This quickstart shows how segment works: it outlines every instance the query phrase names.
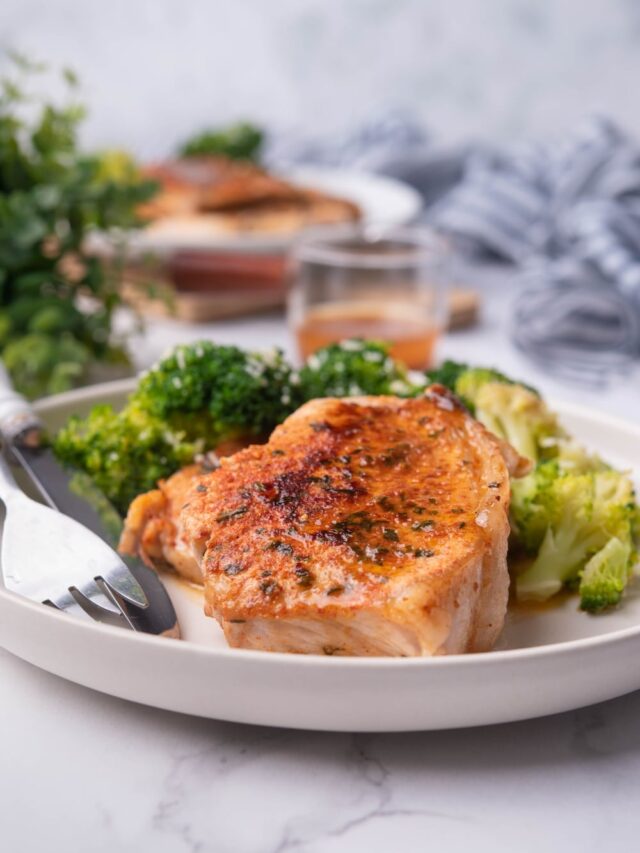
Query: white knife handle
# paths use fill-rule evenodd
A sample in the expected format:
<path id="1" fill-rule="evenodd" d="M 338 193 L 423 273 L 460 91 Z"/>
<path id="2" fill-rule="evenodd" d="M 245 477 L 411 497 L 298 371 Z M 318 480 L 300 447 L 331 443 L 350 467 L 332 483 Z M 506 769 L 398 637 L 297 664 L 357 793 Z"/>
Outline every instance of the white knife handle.
<path id="1" fill-rule="evenodd" d="M 35 430 L 39 431 L 42 427 L 42 423 L 33 410 L 27 400 L 12 387 L 11 380 L 4 365 L 0 360 L 0 432 L 6 441 L 10 442 L 23 432 L 30 430 Z"/>
<path id="2" fill-rule="evenodd" d="M 20 496 L 24 497 L 24 493 L 21 488 L 17 485 L 11 470 L 3 454 L 0 452 L 0 498 L 7 509 L 11 497 L 16 498 Z"/>

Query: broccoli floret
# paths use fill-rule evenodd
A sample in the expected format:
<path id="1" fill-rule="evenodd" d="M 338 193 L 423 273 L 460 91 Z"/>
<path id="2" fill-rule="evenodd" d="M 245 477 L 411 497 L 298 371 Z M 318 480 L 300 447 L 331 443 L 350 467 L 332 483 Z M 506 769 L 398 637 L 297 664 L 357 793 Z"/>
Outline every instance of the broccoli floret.
<path id="1" fill-rule="evenodd" d="M 299 392 L 290 367 L 278 350 L 268 354 L 248 353 L 234 346 L 220 346 L 207 341 L 202 341 L 189 345 L 179 346 L 142 377 L 132 399 L 132 403 L 166 422 L 172 429 L 183 432 L 189 440 L 202 439 L 210 446 L 228 438 L 266 435 L 299 405 Z"/>
<path id="2" fill-rule="evenodd" d="M 389 356 L 389 346 L 383 342 L 352 339 L 333 344 L 319 350 L 309 357 L 300 371 L 301 394 L 305 400 L 328 396 L 343 397 L 363 395 L 381 395 L 414 396 L 424 388 L 424 384 L 417 384 L 411 381 L 406 370 Z"/>
<path id="3" fill-rule="evenodd" d="M 510 513 L 513 539 L 529 554 L 535 554 L 540 547 L 547 531 L 548 523 L 548 514 L 545 500 L 540 497 L 552 495 L 555 482 L 558 478 L 568 474 L 582 475 L 613 470 L 598 456 L 589 452 L 576 442 L 568 438 L 561 438 L 556 446 L 557 453 L 551 460 L 541 461 L 528 476 L 511 481 L 511 500 Z"/>
<path id="4" fill-rule="evenodd" d="M 515 580 L 518 598 L 546 600 L 566 585 L 573 585 L 585 576 L 587 566 L 615 538 L 627 549 L 627 560 L 620 566 L 620 550 L 612 546 L 593 562 L 586 576 L 584 591 L 580 580 L 581 606 L 586 610 L 598 609 L 618 601 L 632 571 L 635 554 L 633 546 L 637 513 L 632 484 L 627 474 L 610 470 L 590 471 L 586 473 L 565 473 L 556 461 L 539 465 L 530 480 L 526 498 L 517 497 L 512 508 L 516 522 L 518 538 L 531 550 L 539 549 L 532 565 Z"/>
<path id="5" fill-rule="evenodd" d="M 96 406 L 86 419 L 72 418 L 54 440 L 54 449 L 62 461 L 87 473 L 118 509 L 124 513 L 133 498 L 193 459 L 197 453 L 214 448 L 226 440 L 238 438 L 264 438 L 306 399 L 321 396 L 346 396 L 354 394 L 414 394 L 420 389 L 410 382 L 405 370 L 392 361 L 384 344 L 350 341 L 329 347 L 312 356 L 297 377 L 278 350 L 270 354 L 247 353 L 234 346 L 218 346 L 207 340 L 176 348 L 143 376 L 122 412 L 117 413 L 109 406 Z"/>
<path id="6" fill-rule="evenodd" d="M 234 159 L 240 159 L 259 160 L 260 152 L 264 142 L 264 134 L 260 129 L 249 123 L 241 122 L 221 129 L 213 130 L 206 130 L 197 134 L 182 144 L 179 150 L 179 155 L 183 157 L 198 156 L 224 156 Z"/>
<path id="7" fill-rule="evenodd" d="M 555 458 L 560 470 L 566 473 L 584 473 L 600 471 L 611 470 L 611 466 L 601 459 L 599 455 L 589 452 L 581 445 L 568 436 L 559 440 L 555 446 L 556 453 Z"/>
<path id="8" fill-rule="evenodd" d="M 639 515 L 630 480 L 625 474 L 614 471 L 597 455 L 589 453 L 567 435 L 535 389 L 490 368 L 473 368 L 465 364 L 447 361 L 438 370 L 427 373 L 428 381 L 441 383 L 456 393 L 475 416 L 493 433 L 509 442 L 519 453 L 537 464 L 532 474 L 511 483 L 512 542 L 535 558 L 533 564 L 516 579 L 518 597 L 546 599 L 566 586 L 579 586 L 582 609 L 594 611 L 618 602 L 631 573 L 635 559 L 634 543 Z"/>
<path id="9" fill-rule="evenodd" d="M 479 386 L 473 397 L 476 418 L 493 433 L 508 442 L 523 456 L 536 462 L 543 458 L 555 455 L 558 442 L 564 438 L 566 434 L 559 425 L 556 416 L 547 407 L 541 398 L 524 386 L 517 384 L 506 384 L 491 381 Z"/>
<path id="10" fill-rule="evenodd" d="M 456 393 L 456 384 L 461 375 L 472 369 L 468 364 L 446 359 L 438 368 L 426 372 L 426 377 L 428 384 L 440 384 L 452 391 Z"/>
<path id="11" fill-rule="evenodd" d="M 473 367 L 465 363 L 447 360 L 438 368 L 426 372 L 426 378 L 430 384 L 435 383 L 443 385 L 460 397 L 471 412 L 475 414 L 475 397 L 480 387 L 487 383 L 498 383 L 521 386 L 537 396 L 539 395 L 536 389 L 522 382 L 515 380 L 494 368 L 480 367 Z"/>
<path id="12" fill-rule="evenodd" d="M 537 391 L 530 386 L 512 379 L 494 368 L 476 367 L 447 360 L 440 368 L 426 374 L 429 381 L 443 384 L 455 393 L 467 407 L 490 431 L 509 442 L 521 455 L 534 461 L 554 455 L 554 446 L 565 435 L 558 425 L 556 417 L 548 409 Z"/>
<path id="13" fill-rule="evenodd" d="M 592 612 L 597 612 L 620 601 L 630 574 L 630 569 L 632 549 L 629 543 L 614 537 L 586 563 L 580 581 L 579 589 L 581 609 Z"/>
<path id="14" fill-rule="evenodd" d="M 534 390 L 529 388 L 523 384 L 511 379 L 493 368 L 470 368 L 460 374 L 455 384 L 455 393 L 462 398 L 471 409 L 475 411 L 477 395 L 484 386 L 488 384 L 500 384 L 504 386 L 515 386 L 525 388 L 533 394 L 538 394 Z"/>
<path id="15" fill-rule="evenodd" d="M 553 460 L 541 463 L 528 475 L 520 479 L 512 479 L 511 484 L 511 499 L 510 512 L 512 532 L 512 537 L 527 553 L 531 555 L 536 553 L 545 537 L 548 526 L 548 512 L 544 502 L 540 500 L 540 496 L 549 494 L 554 482 L 561 473 L 557 461 Z"/>
<path id="16" fill-rule="evenodd" d="M 53 439 L 54 451 L 61 461 L 88 474 L 96 485 L 109 499 L 119 511 L 125 513 L 130 502 L 139 494 L 155 487 L 158 482 L 192 460 L 202 448 L 202 442 L 187 441 L 183 435 L 172 431 L 159 419 L 131 405 L 118 414 L 110 405 L 103 404 L 94 407 L 86 418 L 72 417 Z"/>
<path id="17" fill-rule="evenodd" d="M 214 448 L 224 440 L 240 437 L 264 437 L 299 404 L 297 387 L 292 380 L 292 372 L 279 351 L 269 355 L 246 353 L 234 346 L 218 346 L 205 341 L 179 347 L 143 376 L 124 409 L 118 414 L 109 406 L 95 406 L 87 418 L 72 418 L 55 438 L 54 449 L 61 461 L 87 473 L 117 508 L 124 513 L 133 498 L 194 459 L 197 453 Z"/>

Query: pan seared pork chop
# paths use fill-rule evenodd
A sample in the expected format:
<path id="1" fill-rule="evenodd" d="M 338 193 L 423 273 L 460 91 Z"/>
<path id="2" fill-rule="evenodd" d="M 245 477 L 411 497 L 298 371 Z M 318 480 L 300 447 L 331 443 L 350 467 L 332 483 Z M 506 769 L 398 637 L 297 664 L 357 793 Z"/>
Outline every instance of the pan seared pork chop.
<path id="1" fill-rule="evenodd" d="M 506 558 L 508 533 L 509 475 L 525 473 L 528 465 L 512 449 L 491 435 L 441 387 L 433 386 L 424 396 L 410 400 L 388 397 L 314 400 L 304 405 L 275 430 L 268 444 L 252 446 L 222 460 L 219 470 L 194 477 L 186 497 L 165 503 L 164 540 L 200 566 L 205 586 L 205 611 L 219 621 L 231 646 L 289 652 L 352 655 L 430 655 L 489 650 L 503 626 L 509 586 Z M 128 522 L 128 549 L 145 540 L 140 510 Z M 162 553 L 163 543 L 147 530 L 145 551 Z"/>

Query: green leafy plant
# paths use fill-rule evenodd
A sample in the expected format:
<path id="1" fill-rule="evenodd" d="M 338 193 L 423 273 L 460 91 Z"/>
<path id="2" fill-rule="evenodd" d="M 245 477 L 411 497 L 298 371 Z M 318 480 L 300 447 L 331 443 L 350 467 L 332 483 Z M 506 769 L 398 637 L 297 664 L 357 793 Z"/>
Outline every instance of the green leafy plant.
<path id="1" fill-rule="evenodd" d="M 178 154 L 183 157 L 215 155 L 228 157 L 232 159 L 259 160 L 264 140 L 264 133 L 254 125 L 245 122 L 232 125 L 226 128 L 202 131 L 186 141 L 179 147 Z"/>
<path id="2" fill-rule="evenodd" d="M 125 342 L 113 335 L 113 313 L 122 301 L 119 291 L 119 265 L 107 263 L 87 251 L 87 238 L 93 230 L 127 229 L 141 224 L 135 213 L 137 205 L 151 197 L 156 189 L 154 183 L 141 180 L 134 162 L 123 151 L 89 155 L 79 150 L 78 131 L 86 111 L 75 99 L 76 77 L 64 71 L 65 97 L 60 105 L 33 93 L 33 84 L 47 69 L 14 55 L 9 73 L 0 80 L 0 351 L 17 389 L 31 397 L 61 391 L 87 381 L 97 364 L 129 365 Z"/>

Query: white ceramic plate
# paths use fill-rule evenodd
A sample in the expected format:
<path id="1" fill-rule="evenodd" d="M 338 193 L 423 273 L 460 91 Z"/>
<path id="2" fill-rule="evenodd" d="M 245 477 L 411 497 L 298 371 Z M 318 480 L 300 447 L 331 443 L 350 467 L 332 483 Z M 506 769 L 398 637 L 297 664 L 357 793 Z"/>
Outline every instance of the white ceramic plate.
<path id="1" fill-rule="evenodd" d="M 401 181 L 380 175 L 352 170 L 321 167 L 306 167 L 289 172 L 284 177 L 296 184 L 340 196 L 357 204 L 362 211 L 363 223 L 391 227 L 405 225 L 414 219 L 423 207 L 420 194 L 413 188 Z M 174 231 L 167 228 L 161 231 L 143 230 L 131 235 L 129 246 L 132 251 L 166 254 L 182 249 L 251 252 L 279 252 L 287 249 L 300 234 L 262 234 L 258 232 L 243 234 L 208 234 L 197 232 L 190 233 L 182 229 Z"/>
<path id="2" fill-rule="evenodd" d="M 20 598 L 0 588 L 0 645 L 41 668 L 102 692 L 157 707 L 206 717 L 258 724 L 322 730 L 387 731 L 450 728 L 504 722 L 554 713 L 605 700 L 640 688 L 640 583 L 628 593 L 621 609 L 597 617 L 578 612 L 575 597 L 553 607 L 512 611 L 496 651 L 484 654 L 426 659 L 351 658 L 289 655 L 228 649 L 215 621 L 202 616 L 199 591 L 169 578 L 167 584 L 179 617 L 184 639 L 179 641 L 146 636 L 75 619 Z M 580 407 L 557 406 L 568 429 L 613 462 L 640 473 L 640 428 Z M 72 413 L 85 411 L 98 400 L 120 404 L 132 384 L 126 380 L 51 398 L 37 407 L 54 429 Z"/>

